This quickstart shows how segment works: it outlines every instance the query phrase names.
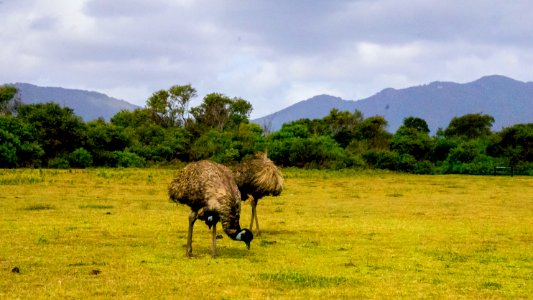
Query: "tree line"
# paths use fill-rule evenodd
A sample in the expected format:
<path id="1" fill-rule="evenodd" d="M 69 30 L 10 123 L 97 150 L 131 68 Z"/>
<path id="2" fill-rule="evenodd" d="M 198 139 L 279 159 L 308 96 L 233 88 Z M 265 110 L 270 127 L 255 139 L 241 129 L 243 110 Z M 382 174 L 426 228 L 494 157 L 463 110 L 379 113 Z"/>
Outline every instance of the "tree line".
<path id="1" fill-rule="evenodd" d="M 0 87 L 0 168 L 76 168 L 99 167 L 141 167 L 159 165 L 171 165 L 203 159 L 210 159 L 221 163 L 232 164 L 258 151 L 266 151 L 274 162 L 285 167 L 332 169 L 353 168 L 373 168 L 421 174 L 491 174 L 503 167 L 512 167 L 515 174 L 533 175 L 533 123 L 512 125 L 497 132 L 490 131 L 495 118 L 482 114 L 470 114 L 453 118 L 446 129 L 440 129 L 431 137 L 426 121 L 416 117 L 408 117 L 394 134 L 387 131 L 387 121 L 381 116 L 364 117 L 360 111 L 351 112 L 334 109 L 323 119 L 303 119 L 284 124 L 280 130 L 271 133 L 248 120 L 253 106 L 244 99 L 213 93 L 206 95 L 198 107 L 189 107 L 192 98 L 197 97 L 196 90 L 190 85 L 178 85 L 153 93 L 146 102 L 146 106 L 132 111 L 120 111 L 108 121 L 101 119 L 85 122 L 69 108 L 52 103 L 26 105 L 21 103 L 15 87 L 5 85 Z"/>

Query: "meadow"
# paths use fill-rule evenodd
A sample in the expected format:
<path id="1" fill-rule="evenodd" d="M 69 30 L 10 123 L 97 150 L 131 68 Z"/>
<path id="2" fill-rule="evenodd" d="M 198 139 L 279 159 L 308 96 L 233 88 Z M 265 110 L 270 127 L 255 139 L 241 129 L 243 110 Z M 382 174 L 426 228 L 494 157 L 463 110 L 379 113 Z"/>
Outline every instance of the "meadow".
<path id="1" fill-rule="evenodd" d="M 281 196 L 264 198 L 257 205 L 262 234 L 252 241 L 251 249 L 247 251 L 244 243 L 233 241 L 224 235 L 218 242 L 218 258 L 211 258 L 210 230 L 201 222 L 197 222 L 194 229 L 193 258 L 185 258 L 188 207 L 175 205 L 168 200 L 167 187 L 176 170 L 167 169 L 112 169 L 56 170 L 19 169 L 0 171 L 0 299 L 80 298 L 183 299 L 263 299 L 444 298 L 454 299 L 489 298 L 533 298 L 533 177 L 433 175 L 429 176 L 367 171 L 321 171 L 285 169 L 286 186 Z M 252 212 L 246 201 L 242 206 L 241 225 L 247 228 Z"/>

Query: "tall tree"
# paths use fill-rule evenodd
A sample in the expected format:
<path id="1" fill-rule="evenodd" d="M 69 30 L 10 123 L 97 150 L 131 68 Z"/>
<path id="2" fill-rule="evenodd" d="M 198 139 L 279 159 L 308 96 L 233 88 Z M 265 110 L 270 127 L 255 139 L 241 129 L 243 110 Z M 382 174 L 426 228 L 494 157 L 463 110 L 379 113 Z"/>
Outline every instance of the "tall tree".
<path id="1" fill-rule="evenodd" d="M 495 135 L 495 139 L 488 148 L 487 151 L 490 155 L 498 157 L 504 157 L 509 159 L 509 163 L 513 166 L 522 163 L 529 163 L 533 162 L 533 123 L 529 123 L 527 124 L 518 124 L 504 129 Z"/>
<path id="2" fill-rule="evenodd" d="M 12 116 L 0 116 L 0 167 L 31 167 L 40 166 L 40 158 L 45 154 L 41 147 L 35 139 L 35 131 L 33 125 Z"/>
<path id="3" fill-rule="evenodd" d="M 231 98 L 219 93 L 212 93 L 205 96 L 201 105 L 190 110 L 200 131 L 204 132 L 210 129 L 222 130 L 226 128 L 236 128 L 240 123 L 249 121 L 247 120 L 252 110 L 251 104 L 247 101 L 241 98 Z"/>
<path id="4" fill-rule="evenodd" d="M 431 139 L 429 136 L 429 130 L 426 121 L 420 118 L 413 117 L 409 117 L 404 119 L 403 125 L 396 132 L 391 143 L 391 150 L 397 151 L 400 154 L 408 154 L 412 156 L 417 160 L 423 160 L 429 158 L 430 152 L 432 147 L 431 143 Z"/>
<path id="5" fill-rule="evenodd" d="M 377 149 L 388 149 L 390 140 L 392 135 L 386 131 L 388 123 L 384 117 L 380 116 L 375 116 L 364 119 L 357 127 L 357 132 L 356 136 L 357 140 L 367 142 L 368 148 Z"/>
<path id="6" fill-rule="evenodd" d="M 491 133 L 491 127 L 495 120 L 492 116 L 480 114 L 467 114 L 463 116 L 459 117 L 454 117 L 450 122 L 444 133 L 446 137 L 458 137 L 468 139 L 478 138 L 480 137 L 489 136 Z"/>
<path id="7" fill-rule="evenodd" d="M 196 90 L 189 84 L 187 85 L 175 85 L 166 90 L 160 90 L 153 93 L 147 101 L 147 108 L 152 112 L 152 116 L 157 123 L 165 127 L 182 126 L 184 125 L 188 117 L 188 108 L 191 98 L 196 97 Z"/>
<path id="8" fill-rule="evenodd" d="M 134 128 L 141 126 L 147 126 L 155 123 L 153 121 L 150 117 L 151 115 L 151 110 L 144 108 L 138 108 L 132 111 L 123 110 L 114 115 L 111 119 L 111 123 L 117 126 L 125 128 L 130 127 Z"/>
<path id="9" fill-rule="evenodd" d="M 16 112 L 18 108 L 21 104 L 16 87 L 8 85 L 0 86 L 0 115 L 11 115 Z"/>
<path id="10" fill-rule="evenodd" d="M 45 152 L 44 158 L 49 159 L 63 156 L 82 146 L 86 139 L 86 135 L 85 124 L 80 117 L 75 115 L 72 109 L 67 107 L 61 107 L 55 103 L 48 103 L 44 104 L 40 104 L 22 105 L 19 110 L 17 117 L 26 122 L 32 124 L 36 131 L 36 139 L 39 143 Z"/>
<path id="11" fill-rule="evenodd" d="M 350 142 L 355 138 L 357 126 L 363 122 L 363 115 L 361 111 L 355 110 L 352 114 L 348 111 L 340 111 L 337 109 L 332 109 L 328 116 L 324 117 L 323 120 L 328 132 L 327 134 L 331 135 L 339 144 L 343 148 L 349 145 Z"/>
<path id="12" fill-rule="evenodd" d="M 175 85 L 168 89 L 171 101 L 171 110 L 175 110 L 176 114 L 177 120 L 182 127 L 185 124 L 189 118 L 189 106 L 191 99 L 197 96 L 196 90 L 189 84 L 185 85 Z"/>
<path id="13" fill-rule="evenodd" d="M 412 117 L 412 116 L 404 119 L 403 124 L 399 129 L 399 130 L 406 129 L 413 129 L 420 133 L 427 134 L 429 134 L 430 131 L 427 122 L 423 119 L 416 117 Z"/>

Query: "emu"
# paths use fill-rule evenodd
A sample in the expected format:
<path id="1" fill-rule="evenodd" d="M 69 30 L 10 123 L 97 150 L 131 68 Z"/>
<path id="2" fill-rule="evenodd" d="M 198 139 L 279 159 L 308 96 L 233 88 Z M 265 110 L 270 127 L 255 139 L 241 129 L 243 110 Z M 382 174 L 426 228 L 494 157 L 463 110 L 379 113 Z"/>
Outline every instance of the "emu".
<path id="1" fill-rule="evenodd" d="M 252 216 L 249 230 L 253 229 L 254 219 L 256 224 L 256 235 L 260 234 L 259 226 L 256 209 L 258 201 L 263 197 L 268 195 L 279 196 L 282 191 L 284 182 L 283 177 L 281 172 L 272 161 L 268 158 L 266 153 L 258 152 L 250 159 L 245 160 L 238 165 L 234 170 L 235 180 L 240 191 L 241 195 L 241 200 L 246 201 L 250 198 L 252 210 Z"/>
<path id="2" fill-rule="evenodd" d="M 192 256 L 192 238 L 194 222 L 198 219 L 203 220 L 212 231 L 212 256 L 216 258 L 216 225 L 220 221 L 224 231 L 231 239 L 245 242 L 248 249 L 253 238 L 252 232 L 247 229 L 241 229 L 239 222 L 241 205 L 241 196 L 232 174 L 228 168 L 222 165 L 209 161 L 204 160 L 188 164 L 182 169 L 171 182 L 168 191 L 170 199 L 174 202 L 188 205 L 191 209 L 189 216 L 189 222 L 186 253 L 187 258 Z"/>

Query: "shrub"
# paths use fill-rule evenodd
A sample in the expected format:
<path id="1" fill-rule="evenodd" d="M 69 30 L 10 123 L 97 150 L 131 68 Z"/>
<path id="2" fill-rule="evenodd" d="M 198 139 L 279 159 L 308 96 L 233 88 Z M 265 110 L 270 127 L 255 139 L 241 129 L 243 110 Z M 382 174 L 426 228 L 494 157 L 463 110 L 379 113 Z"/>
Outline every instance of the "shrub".
<path id="1" fill-rule="evenodd" d="M 57 158 L 53 158 L 48 161 L 48 166 L 49 168 L 62 169 L 67 169 L 70 167 L 69 162 L 66 158 L 60 157 L 55 157 Z"/>
<path id="2" fill-rule="evenodd" d="M 92 156 L 88 151 L 83 148 L 78 148 L 69 155 L 68 160 L 71 167 L 76 168 L 86 168 L 92 166 L 93 162 L 93 160 Z"/>
<path id="3" fill-rule="evenodd" d="M 383 169 L 396 170 L 397 164 L 399 157 L 398 153 L 384 150 L 368 150 L 362 155 L 366 162 L 369 166 L 374 168 Z"/>
<path id="4" fill-rule="evenodd" d="M 126 151 L 115 151 L 114 153 L 117 159 L 117 165 L 120 167 L 143 167 L 147 164 L 146 163 L 145 159 L 137 155 L 137 154 Z"/>
<path id="5" fill-rule="evenodd" d="M 520 175 L 524 175 L 533 176 L 533 163 L 529 162 L 530 163 L 521 163 L 514 167 L 514 174 Z"/>
<path id="6" fill-rule="evenodd" d="M 413 173 L 418 174 L 434 174 L 435 172 L 435 167 L 432 162 L 425 160 L 424 161 L 420 161 L 416 163 Z"/>
<path id="7" fill-rule="evenodd" d="M 11 167 L 15 167 L 17 162 L 17 148 L 20 147 L 20 142 L 18 138 L 14 135 L 0 128 L 0 168 Z"/>

